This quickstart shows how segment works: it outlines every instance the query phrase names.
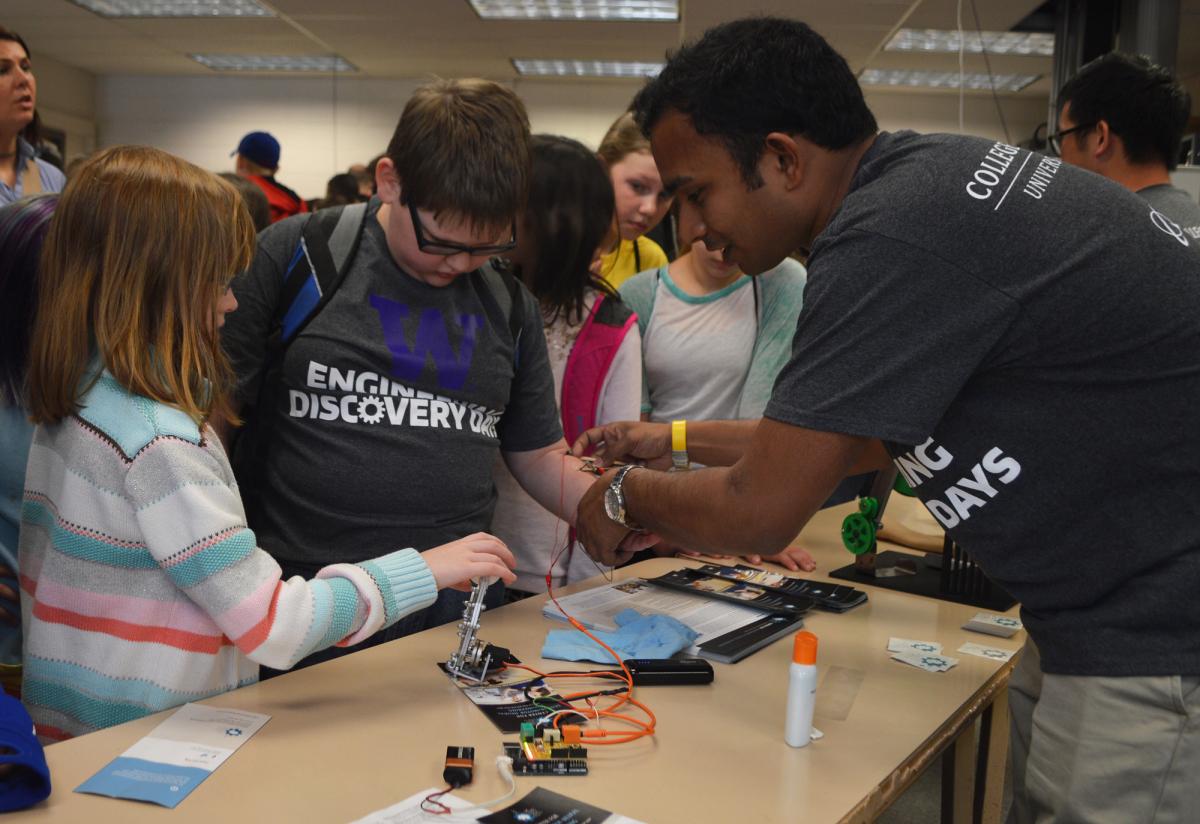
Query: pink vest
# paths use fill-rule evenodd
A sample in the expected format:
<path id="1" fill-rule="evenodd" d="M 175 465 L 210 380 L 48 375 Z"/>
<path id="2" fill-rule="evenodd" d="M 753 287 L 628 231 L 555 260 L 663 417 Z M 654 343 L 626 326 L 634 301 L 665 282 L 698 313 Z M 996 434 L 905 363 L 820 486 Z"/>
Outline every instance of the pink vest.
<path id="1" fill-rule="evenodd" d="M 583 432 L 596 425 L 596 416 L 601 390 L 613 360 L 628 331 L 637 321 L 636 315 L 618 299 L 610 299 L 604 295 L 599 295 L 570 352 L 565 366 L 560 405 L 563 429 L 567 444 L 571 443 Z"/>

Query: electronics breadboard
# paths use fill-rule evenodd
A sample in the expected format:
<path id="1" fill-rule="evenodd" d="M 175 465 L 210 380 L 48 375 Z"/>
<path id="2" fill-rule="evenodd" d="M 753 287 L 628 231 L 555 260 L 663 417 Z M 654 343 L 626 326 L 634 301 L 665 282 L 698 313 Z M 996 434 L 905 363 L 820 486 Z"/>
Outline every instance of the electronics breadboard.
<path id="1" fill-rule="evenodd" d="M 519 742 L 507 742 L 503 744 L 504 754 L 512 759 L 513 773 L 517 775 L 588 775 L 587 749 L 581 745 L 564 743 L 557 729 L 544 729 L 533 735 L 522 734 Z"/>

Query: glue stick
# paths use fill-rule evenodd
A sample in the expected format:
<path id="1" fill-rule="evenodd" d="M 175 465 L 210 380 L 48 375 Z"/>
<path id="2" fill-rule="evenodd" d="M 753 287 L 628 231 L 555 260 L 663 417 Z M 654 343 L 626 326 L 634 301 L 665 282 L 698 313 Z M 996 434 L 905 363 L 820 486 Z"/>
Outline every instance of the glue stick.
<path id="1" fill-rule="evenodd" d="M 792 747 L 804 747 L 809 743 L 812 728 L 817 680 L 816 660 L 818 641 L 813 632 L 801 631 L 796 634 L 794 641 L 793 659 L 789 669 L 789 685 L 785 721 L 785 742 Z"/>

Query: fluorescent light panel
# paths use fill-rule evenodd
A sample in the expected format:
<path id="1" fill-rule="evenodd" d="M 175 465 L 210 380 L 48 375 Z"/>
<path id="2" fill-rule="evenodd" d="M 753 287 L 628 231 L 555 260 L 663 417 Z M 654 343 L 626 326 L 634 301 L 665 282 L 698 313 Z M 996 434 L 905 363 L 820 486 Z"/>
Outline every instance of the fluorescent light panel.
<path id="1" fill-rule="evenodd" d="M 527 76 L 603 77 L 630 78 L 642 78 L 657 75 L 665 65 L 659 62 L 575 60 L 514 59 L 511 61 L 519 74 Z"/>
<path id="2" fill-rule="evenodd" d="M 960 77 L 958 72 L 941 72 L 868 69 L 860 75 L 860 83 L 865 86 L 888 87 L 910 87 L 958 89 Z M 966 73 L 963 78 L 963 87 L 968 90 L 990 90 L 994 81 L 996 91 L 1011 92 L 1019 92 L 1040 78 L 1040 75 L 999 74 L 990 76 L 982 73 Z"/>
<path id="3" fill-rule="evenodd" d="M 292 72 L 356 72 L 357 68 L 340 56 L 326 55 L 260 55 L 238 54 L 188 54 L 190 58 L 211 69 L 223 71 Z"/>
<path id="4" fill-rule="evenodd" d="M 1006 55 L 1053 56 L 1055 37 L 1052 33 L 983 31 L 982 33 L 967 31 L 962 39 L 964 52 L 977 54 L 982 53 L 985 47 L 989 54 Z M 918 29 L 899 29 L 886 47 L 887 51 L 954 53 L 959 51 L 960 36 L 958 30 Z"/>
<path id="5" fill-rule="evenodd" d="M 167 18 L 247 17 L 276 17 L 275 13 L 254 0 L 70 0 L 75 4 L 104 17 Z"/>
<path id="6" fill-rule="evenodd" d="M 679 21 L 679 0 L 470 0 L 470 4 L 482 19 L 525 20 L 630 21 Z"/>

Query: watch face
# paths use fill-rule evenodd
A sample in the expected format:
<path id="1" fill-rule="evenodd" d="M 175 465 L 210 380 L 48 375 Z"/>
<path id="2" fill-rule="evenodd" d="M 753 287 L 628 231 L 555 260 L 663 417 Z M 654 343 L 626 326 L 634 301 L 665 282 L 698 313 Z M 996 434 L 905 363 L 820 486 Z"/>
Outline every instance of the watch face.
<path id="1" fill-rule="evenodd" d="M 605 490 L 604 497 L 604 505 L 607 516 L 612 520 L 621 523 L 623 514 L 621 503 L 615 490 L 610 487 Z"/>

